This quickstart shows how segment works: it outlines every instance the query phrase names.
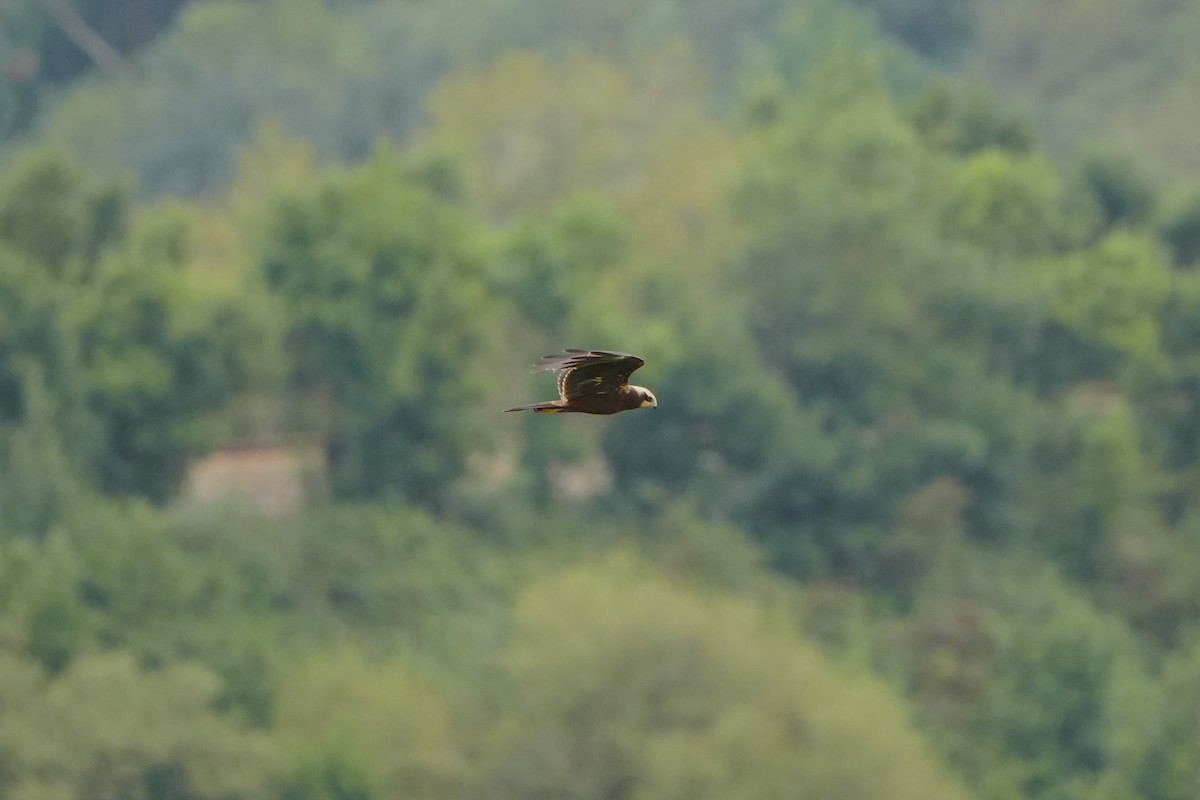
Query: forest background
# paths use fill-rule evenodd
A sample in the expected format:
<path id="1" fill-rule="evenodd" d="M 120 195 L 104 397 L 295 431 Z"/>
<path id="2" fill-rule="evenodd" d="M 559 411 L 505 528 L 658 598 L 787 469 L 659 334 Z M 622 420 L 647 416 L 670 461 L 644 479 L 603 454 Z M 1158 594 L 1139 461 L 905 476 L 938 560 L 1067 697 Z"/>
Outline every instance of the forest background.
<path id="1" fill-rule="evenodd" d="M 4 0 L 0 16 L 0 798 L 440 798 L 1193 800 L 1200 791 L 1200 105 L 1200 6 L 1198 0 L 327 0 Z M 661 407 L 605 419 L 500 414 L 503 407 L 551 397 L 552 380 L 528 372 L 534 359 L 568 345 L 638 352 Z"/>

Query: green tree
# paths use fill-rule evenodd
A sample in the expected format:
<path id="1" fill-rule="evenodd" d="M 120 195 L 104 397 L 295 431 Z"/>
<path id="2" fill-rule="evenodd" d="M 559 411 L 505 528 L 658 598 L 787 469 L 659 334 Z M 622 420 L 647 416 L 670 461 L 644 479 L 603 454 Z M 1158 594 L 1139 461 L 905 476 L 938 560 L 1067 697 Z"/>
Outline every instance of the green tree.
<path id="1" fill-rule="evenodd" d="M 948 266 L 937 258 L 929 234 L 936 206 L 932 199 L 939 164 L 927 157 L 870 66 L 852 60 L 829 63 L 816 86 L 787 105 L 779 118 L 753 132 L 755 146 L 747 160 L 734 202 L 750 231 L 734 280 L 748 292 L 748 322 L 767 360 L 781 370 L 791 385 L 808 397 L 835 396 L 852 416 L 870 416 L 870 406 L 879 404 L 887 372 L 908 363 L 903 350 L 918 336 L 919 290 L 933 285 Z"/>
<path id="2" fill-rule="evenodd" d="M 98 258 L 122 226 L 123 206 L 119 194 L 81 184 L 79 175 L 52 153 L 33 153 L 17 160 L 0 183 L 0 471 L 5 475 L 0 495 L 0 520 L 10 531 L 41 536 L 66 515 L 79 495 L 102 436 L 101 424 L 88 407 L 88 388 L 79 342 L 68 327 L 70 305 L 79 295 L 80 280 L 94 271 Z"/>
<path id="3" fill-rule="evenodd" d="M 961 54 L 973 37 L 977 2 L 973 0 L 905 0 L 901 2 L 881 2 L 877 0 L 854 0 L 855 4 L 869 9 L 877 15 L 882 29 L 907 43 L 918 52 L 929 57 L 950 61 Z"/>
<path id="4" fill-rule="evenodd" d="M 395 639 L 434 658 L 452 658 L 466 642 L 473 627 L 462 618 L 464 614 L 484 615 L 497 587 L 497 579 L 489 567 L 490 550 L 464 530 L 416 509 L 397 504 L 379 505 L 345 505 L 313 513 L 307 520 L 290 525 L 282 537 L 295 551 L 282 573 L 288 579 L 278 589 L 316 631 L 326 622 L 328 632 L 357 630 L 377 639 Z M 254 553 L 255 558 L 267 560 L 271 553 Z"/>
<path id="5" fill-rule="evenodd" d="M 225 288 L 188 267 L 193 245 L 188 217 L 178 209 L 158 209 L 139 214 L 131 224 L 120 187 L 92 180 L 54 153 L 32 152 L 19 159 L 0 187 L 0 275 L 7 312 L 0 334 L 0 423 L 21 421 L 44 388 L 39 415 L 52 414 L 66 462 L 88 483 L 110 491 L 166 500 L 179 484 L 187 456 L 212 444 L 214 433 L 204 416 L 222 407 L 242 384 L 242 358 L 252 334 L 249 319 Z"/>
<path id="6" fill-rule="evenodd" d="M 946 201 L 947 213 L 945 223 L 949 237 L 961 237 L 993 254 L 1011 257 L 1027 257 L 1052 251 L 1062 237 L 1063 223 L 1059 203 L 1060 193 L 1059 180 L 1050 163 L 1043 156 L 1020 154 L 998 149 L 985 149 L 969 157 L 956 172 L 954 185 Z"/>
<path id="7" fill-rule="evenodd" d="M 1148 765 L 1137 739 L 1154 723 L 1154 689 L 1136 639 L 1117 617 L 1098 610 L 1053 568 L 1026 555 L 997 556 L 974 550 L 942 563 L 921 590 L 913 616 L 905 622 L 909 681 L 923 717 L 931 724 L 931 732 L 982 798 L 1052 798 L 1078 792 L 1103 797 Z"/>
<path id="8" fill-rule="evenodd" d="M 1081 169 L 1083 181 L 1098 205 L 1101 213 L 1103 227 L 1143 225 L 1154 212 L 1156 199 L 1153 185 L 1148 178 L 1140 173 L 1136 164 L 1131 158 L 1101 153 L 1092 153 L 1084 159 Z"/>
<path id="9" fill-rule="evenodd" d="M 654 387 L 661 404 L 652 414 L 634 415 L 606 429 L 602 446 L 615 475 L 612 503 L 626 506 L 642 515 L 653 515 L 667 497 L 684 495 L 708 516 L 741 522 L 768 545 L 774 563 L 802 574 L 826 566 L 831 553 L 821 548 L 829 543 L 831 506 L 835 502 L 839 452 L 836 438 L 824 431 L 821 413 L 799 406 L 778 374 L 764 364 L 749 336 L 735 334 L 742 321 L 739 303 L 718 307 L 716 300 L 678 289 L 657 313 L 682 315 L 674 328 L 680 335 L 675 347 L 666 346 L 646 369 L 645 383 Z"/>
<path id="10" fill-rule="evenodd" d="M 285 196 L 272 206 L 260 261 L 267 284 L 283 305 L 292 382 L 300 396 L 318 408 L 317 433 L 324 435 L 334 491 L 342 497 L 377 496 L 392 492 L 435 507 L 449 484 L 464 473 L 469 454 L 486 446 L 477 405 L 487 381 L 489 348 L 495 345 L 498 305 L 487 294 L 482 267 L 481 230 L 455 204 L 438 198 L 430 189 L 406 173 L 408 168 L 386 147 L 361 167 L 333 171 L 311 186 Z"/>
<path id="11" fill-rule="evenodd" d="M 1105 548 L 1103 570 L 1109 575 L 1120 600 L 1119 608 L 1134 629 L 1164 650 L 1185 647 L 1189 628 L 1200 615 L 1200 550 L 1192 544 L 1198 522 L 1193 511 L 1177 525 L 1171 526 L 1144 511 L 1119 521 Z"/>
<path id="12" fill-rule="evenodd" d="M 989 317 L 987 262 L 972 245 L 947 239 L 947 208 L 961 165 L 929 149 L 884 89 L 871 64 L 849 59 L 829 63 L 814 88 L 782 102 L 776 115 L 763 119 L 751 132 L 752 144 L 734 200 L 748 232 L 732 279 L 762 360 L 777 373 L 810 420 L 808 437 L 790 444 L 792 455 L 758 476 L 762 485 L 753 502 L 758 526 L 767 521 L 776 549 L 809 553 L 793 561 L 870 572 L 881 537 L 900 500 L 941 474 L 955 477 L 976 493 L 970 511 L 973 533 L 995 536 L 1002 528 L 1022 448 L 1019 418 L 1029 409 L 1002 374 L 992 372 L 980 334 L 970 327 Z M 816 451 L 827 468 L 816 471 L 797 467 Z M 789 441 L 778 426 L 773 434 L 776 442 Z"/>
<path id="13" fill-rule="evenodd" d="M 274 753 L 263 735 L 243 730 L 211 709 L 218 682 L 205 669 L 184 663 L 153 672 L 141 671 L 128 654 L 116 653 L 83 657 L 61 676 L 49 681 L 25 663 L 9 656 L 0 657 L 0 692 L 7 712 L 0 721 L 0 763 L 4 763 L 6 792 L 20 798 L 165 798 L 182 796 L 201 798 L 246 798 L 260 796 L 274 785 L 277 771 Z"/>
<path id="14" fill-rule="evenodd" d="M 1062 266 L 1050 312 L 1065 327 L 1085 339 L 1116 351 L 1134 371 L 1152 372 L 1163 368 L 1161 320 L 1166 301 L 1172 290 L 1171 275 L 1158 243 L 1143 235 L 1118 232 L 1104 238 L 1092 249 L 1070 256 Z"/>
<path id="15" fill-rule="evenodd" d="M 503 655 L 506 674 L 500 690 L 499 718 L 490 734 L 476 795 L 499 798 L 540 796 L 662 798 L 781 797 L 958 798 L 966 796 L 907 723 L 903 706 L 875 681 L 842 673 L 768 610 L 712 592 L 702 594 L 684 588 L 628 558 L 617 556 L 598 566 L 572 569 L 528 587 L 517 604 L 514 639 Z"/>
<path id="16" fill-rule="evenodd" d="M 1200 261 L 1200 190 L 1174 204 L 1160 225 L 1161 236 L 1171 248 L 1176 265 L 1185 267 L 1194 266 Z"/>
<path id="17" fill-rule="evenodd" d="M 870 58 L 878 64 L 890 87 L 903 95 L 918 89 L 930 76 L 929 64 L 909 48 L 882 32 L 879 17 L 862 8 L 869 0 L 860 3 L 843 0 L 811 0 L 807 2 L 787 5 L 761 42 L 747 43 L 744 70 L 753 75 L 762 72 L 769 81 L 773 76 L 792 88 L 818 85 L 828 79 L 825 65 L 840 58 Z"/>
<path id="18" fill-rule="evenodd" d="M 469 770 L 453 708 L 441 690 L 397 662 L 368 663 L 360 652 L 345 650 L 324 653 L 290 670 L 280 690 L 280 701 L 273 732 L 284 753 L 298 765 L 283 794 L 290 800 L 347 800 L 351 798 L 402 797 L 424 800 L 459 798 Z"/>
<path id="19" fill-rule="evenodd" d="M 38 369 L 28 362 L 20 384 L 21 422 L 0 428 L 0 532 L 41 537 L 63 523 L 82 518 L 95 500 L 95 491 L 81 478 L 79 465 L 73 462 L 56 422 L 60 415 Z"/>
<path id="20" fill-rule="evenodd" d="M 468 196 L 489 218 L 507 220 L 522 212 L 544 214 L 582 192 L 599 194 L 624 213 L 639 245 L 653 248 L 656 238 L 667 239 L 657 247 L 684 246 L 680 239 L 711 241 L 709 233 L 696 224 L 687 227 L 679 220 L 703 216 L 720 197 L 722 172 L 733 152 L 728 133 L 707 115 L 703 103 L 706 76 L 693 51 L 681 44 L 645 55 L 629 66 L 578 54 L 559 63 L 539 52 L 507 53 L 487 68 L 451 74 L 432 91 L 428 103 L 433 121 L 431 135 L 458 156 L 469 188 Z"/>
<path id="21" fill-rule="evenodd" d="M 996 148 L 1019 154 L 1033 151 L 1036 139 L 1032 121 L 1025 116 L 1001 106 L 982 89 L 966 91 L 957 90 L 946 83 L 934 83 L 918 95 L 912 102 L 909 113 L 914 125 L 925 141 L 936 147 L 967 155 L 989 148 Z"/>
<path id="22" fill-rule="evenodd" d="M 189 218 L 168 207 L 140 217 L 128 240 L 98 266 L 88 294 L 72 311 L 72 322 L 86 370 L 90 405 L 104 422 L 104 449 L 94 456 L 93 467 L 102 487 L 112 492 L 143 494 L 158 501 L 168 499 L 181 482 L 188 457 L 211 447 L 220 429 L 212 415 L 246 385 L 247 365 L 258 330 L 244 304 L 216 280 L 188 266 L 194 244 Z"/>
<path id="23" fill-rule="evenodd" d="M 1193 174 L 1198 152 L 1194 138 L 1186 133 L 1196 127 L 1196 75 L 1200 65 L 1190 42 L 1200 28 L 1200 16 L 1192 3 L 1176 4 L 1166 0 L 1139 0 L 1135 2 L 1072 0 L 1051 6 L 1027 0 L 978 4 L 977 42 L 963 72 L 965 77 L 993 88 L 1002 102 L 1031 109 L 1053 151 L 1068 152 L 1081 140 L 1130 154 L 1145 171 L 1168 185 Z"/>
<path id="24" fill-rule="evenodd" d="M 1193 640 L 1179 648 L 1167 661 L 1162 678 L 1162 698 L 1157 728 L 1147 736 L 1155 743 L 1149 750 L 1148 757 L 1133 783 L 1147 797 L 1164 800 L 1187 797 L 1200 778 L 1195 759 L 1190 756 L 1200 744 L 1200 718 L 1197 713 L 1200 702 L 1196 696 L 1200 666 L 1200 649 Z"/>
<path id="25" fill-rule="evenodd" d="M 164 193 L 193 194 L 218 187 L 232 176 L 236 152 L 266 117 L 281 120 L 288 128 L 307 131 L 324 155 L 362 155 L 391 120 L 379 118 L 379 109 L 390 107 L 385 82 L 373 83 L 366 29 L 352 14 L 327 9 L 322 3 L 305 1 L 301 7 L 293 3 L 194 3 L 184 9 L 175 25 L 139 57 L 137 72 L 120 81 L 79 85 L 48 113 L 40 135 L 85 162 L 136 173 L 141 191 L 153 197 Z M 417 108 L 405 106 L 401 113 L 414 114 Z"/>

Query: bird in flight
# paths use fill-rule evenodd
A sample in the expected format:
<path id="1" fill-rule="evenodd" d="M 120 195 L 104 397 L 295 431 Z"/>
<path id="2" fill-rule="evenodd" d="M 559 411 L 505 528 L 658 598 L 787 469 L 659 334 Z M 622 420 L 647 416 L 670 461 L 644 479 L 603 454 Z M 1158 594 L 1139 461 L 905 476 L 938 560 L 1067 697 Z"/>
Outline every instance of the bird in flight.
<path id="1" fill-rule="evenodd" d="M 657 408 L 657 398 L 649 389 L 629 384 L 629 376 L 646 362 L 639 357 L 625 353 L 596 350 L 566 349 L 564 353 L 544 356 L 536 366 L 536 371 L 559 371 L 558 380 L 559 399 L 506 409 L 506 411 L 532 410 L 539 413 L 574 412 L 607 415 L 643 407 Z"/>

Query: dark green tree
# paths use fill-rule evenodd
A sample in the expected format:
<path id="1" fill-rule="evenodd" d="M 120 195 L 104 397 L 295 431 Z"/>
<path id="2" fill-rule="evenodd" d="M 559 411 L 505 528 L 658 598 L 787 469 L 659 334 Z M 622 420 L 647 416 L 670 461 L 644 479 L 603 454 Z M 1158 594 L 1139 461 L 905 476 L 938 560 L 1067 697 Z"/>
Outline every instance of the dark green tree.
<path id="1" fill-rule="evenodd" d="M 59 156 L 34 150 L 17 161 L 0 186 L 0 281 L 5 309 L 0 335 L 0 436 L 6 423 L 18 424 L 26 417 L 31 397 L 44 387 L 41 415 L 51 415 L 66 462 L 87 482 L 109 491 L 166 500 L 178 487 L 188 457 L 213 445 L 215 432 L 205 416 L 221 407 L 241 385 L 245 347 L 253 339 L 247 315 L 225 289 L 189 268 L 192 249 L 190 221 L 182 210 L 168 208 L 139 214 L 131 232 L 125 194 L 119 186 L 91 180 Z"/>
<path id="2" fill-rule="evenodd" d="M 355 170 L 333 170 L 314 186 L 281 199 L 272 208 L 261 259 L 265 281 L 284 306 L 292 385 L 305 406 L 313 410 L 315 433 L 324 436 L 334 492 L 342 497 L 368 497 L 394 493 L 435 507 L 450 483 L 464 473 L 468 455 L 484 446 L 476 406 L 486 384 L 488 350 L 496 341 L 496 302 L 487 295 L 483 272 L 480 230 L 454 203 L 443 200 L 407 173 L 405 165 L 386 147 Z"/>
<path id="3" fill-rule="evenodd" d="M 1200 190 L 1175 205 L 1160 224 L 1161 235 L 1170 246 L 1176 265 L 1185 267 L 1194 266 L 1200 262 Z"/>
<path id="4" fill-rule="evenodd" d="M 1082 180 L 1099 208 L 1102 228 L 1144 224 L 1154 212 L 1156 200 L 1154 188 L 1149 179 L 1139 169 L 1137 164 L 1132 158 L 1108 153 L 1091 153 L 1084 158 L 1080 168 Z"/>
<path id="5" fill-rule="evenodd" d="M 922 55 L 942 61 L 949 62 L 962 57 L 974 34 L 977 0 L 903 0 L 899 2 L 885 2 L 881 0 L 854 0 L 854 4 L 872 11 L 877 15 L 882 30 L 906 43 Z"/>
<path id="6" fill-rule="evenodd" d="M 98 267 L 88 294 L 71 313 L 87 377 L 90 409 L 101 418 L 104 429 L 103 449 L 92 460 L 101 487 L 113 492 L 145 495 L 160 502 L 170 497 L 182 480 L 188 458 L 213 446 L 220 429 L 212 416 L 246 384 L 247 362 L 260 328 L 251 321 L 248 304 L 229 296 L 228 291 L 189 268 L 192 240 L 188 220 L 169 209 L 145 216 L 127 240 Z"/>

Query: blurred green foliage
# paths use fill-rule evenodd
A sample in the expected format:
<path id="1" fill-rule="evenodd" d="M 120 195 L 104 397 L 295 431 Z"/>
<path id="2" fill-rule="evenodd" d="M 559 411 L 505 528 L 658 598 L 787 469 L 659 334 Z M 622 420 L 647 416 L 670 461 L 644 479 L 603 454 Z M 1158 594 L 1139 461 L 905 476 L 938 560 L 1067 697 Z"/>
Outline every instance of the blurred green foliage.
<path id="1" fill-rule="evenodd" d="M 481 401 L 488 353 L 496 343 L 490 334 L 499 321 L 486 296 L 475 223 L 417 179 L 405 175 L 404 165 L 383 149 L 371 161 L 343 176 L 334 174 L 295 197 L 279 199 L 261 264 L 267 287 L 284 305 L 286 347 L 293 361 L 290 377 L 297 391 L 329 407 L 317 423 L 326 437 L 333 489 L 338 496 L 376 496 L 394 491 L 416 502 L 437 506 L 440 492 L 465 471 L 467 455 L 480 446 L 484 430 L 469 423 L 477 418 L 468 411 Z"/>
<path id="2" fill-rule="evenodd" d="M 6 769 L 6 791 L 17 797 L 211 797 L 251 796 L 270 787 L 276 769 L 273 749 L 261 732 L 248 731 L 221 718 L 211 706 L 219 685 L 216 677 L 199 666 L 180 663 L 155 671 L 140 670 L 128 654 L 115 653 L 82 657 L 61 676 L 50 683 L 25 661 L 6 655 L 0 663 L 0 690 L 5 697 L 6 714 L 0 725 L 0 744 Z"/>
<path id="3" fill-rule="evenodd" d="M 1200 617 L 1200 203 L 1159 160 L 1107 140 L 1056 153 L 1082 119 L 1078 97 L 1149 86 L 1147 120 L 1190 85 L 1106 51 L 1192 17 L 1196 4 L 1135 3 L 1160 14 L 1141 28 L 1013 3 L 748 2 L 218 2 L 191 4 L 161 37 L 114 41 L 136 67 L 120 79 L 87 78 L 61 94 L 31 142 L 0 161 L 0 796 L 19 798 L 778 798 L 1189 799 L 1195 796 Z M 647 357 L 637 381 L 654 388 L 662 407 L 609 419 L 500 415 L 501 409 L 554 391 L 529 362 L 562 346 L 614 347 Z M 268 514 L 254 506 L 255 475 L 226 466 L 251 499 L 206 495 L 197 463 L 225 446 L 234 459 L 316 453 L 300 506 Z M 50 54 L 62 32 L 39 4 L 5 7 L 0 43 Z M 1066 101 L 1029 119 L 939 70 L 958 65 L 1007 99 L 1017 75 Z M 1010 48 L 1070 34 L 1090 46 L 1018 63 Z M 0 97 L 0 125 L 11 125 L 21 91 L 10 79 Z M 98 13 L 124 5 L 100 1 L 71 5 L 104 34 Z"/>
<path id="4" fill-rule="evenodd" d="M 59 156 L 49 153 L 32 153 L 15 163 L 0 186 L 0 248 L 11 330 L 0 345 L 0 375 L 5 411 L 0 417 L 0 436 L 42 436 L 43 456 L 61 449 L 66 465 L 104 491 L 166 499 L 180 482 L 188 453 L 215 441 L 202 415 L 223 405 L 242 384 L 244 354 L 255 331 L 247 309 L 220 287 L 184 268 L 191 251 L 187 219 L 168 207 L 145 213 L 130 230 L 126 201 L 118 186 L 92 186 Z"/>
<path id="5" fill-rule="evenodd" d="M 810 794 L 835 797 L 959 798 L 965 794 L 934 760 L 886 689 L 864 677 L 841 675 L 809 643 L 775 622 L 769 613 L 713 591 L 699 595 L 618 554 L 599 566 L 571 570 L 528 587 L 516 601 L 514 639 L 504 654 L 503 697 L 495 703 L 502 717 L 489 748 L 494 754 L 484 768 L 487 797 L 610 796 L 681 798 L 741 796 L 771 798 Z"/>
<path id="6" fill-rule="evenodd" d="M 990 86 L 1006 102 L 1017 104 L 1033 114 L 1054 151 L 1064 154 L 1078 150 L 1077 144 L 1115 146 L 1162 182 L 1178 186 L 1189 183 L 1200 157 L 1193 138 L 1179 135 L 1196 124 L 1196 75 L 1200 65 L 1196 49 L 1186 44 L 1200 32 L 1200 5 L 1170 0 L 1137 0 L 1133 2 L 1070 0 L 1051 7 L 1029 0 L 1004 3 L 976 3 L 975 46 L 966 54 L 963 73 L 972 80 Z"/>

